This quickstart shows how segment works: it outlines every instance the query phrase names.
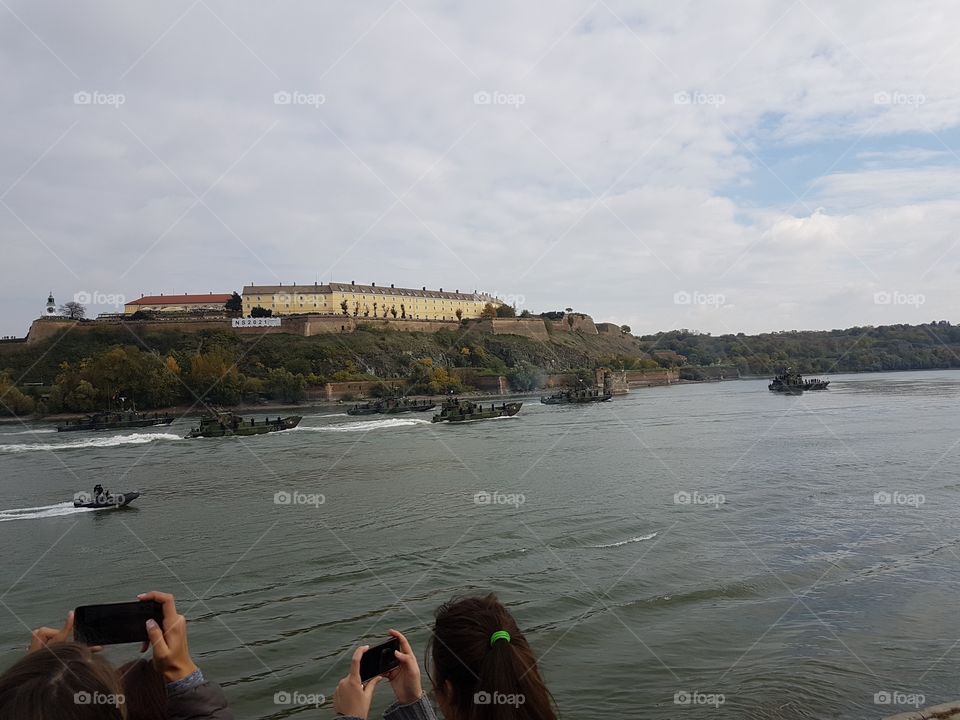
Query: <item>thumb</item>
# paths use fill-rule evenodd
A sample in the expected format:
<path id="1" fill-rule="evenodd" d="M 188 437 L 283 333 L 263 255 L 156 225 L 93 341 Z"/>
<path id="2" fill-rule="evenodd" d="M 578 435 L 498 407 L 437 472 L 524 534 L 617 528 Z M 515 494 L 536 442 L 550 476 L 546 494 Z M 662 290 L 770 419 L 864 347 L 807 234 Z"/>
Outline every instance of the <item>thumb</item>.
<path id="1" fill-rule="evenodd" d="M 412 662 L 415 663 L 416 661 L 413 655 L 403 652 L 397 649 L 394 654 L 396 658 L 400 663 L 404 665 L 408 665 Z"/>
<path id="2" fill-rule="evenodd" d="M 146 628 L 150 644 L 153 648 L 155 656 L 165 657 L 169 652 L 169 649 L 164 638 L 163 633 L 159 626 L 154 620 L 151 619 L 146 621 Z"/>
<path id="3" fill-rule="evenodd" d="M 376 677 L 367 682 L 364 688 L 364 695 L 372 695 L 376 686 L 385 678 L 382 676 L 376 676 Z"/>

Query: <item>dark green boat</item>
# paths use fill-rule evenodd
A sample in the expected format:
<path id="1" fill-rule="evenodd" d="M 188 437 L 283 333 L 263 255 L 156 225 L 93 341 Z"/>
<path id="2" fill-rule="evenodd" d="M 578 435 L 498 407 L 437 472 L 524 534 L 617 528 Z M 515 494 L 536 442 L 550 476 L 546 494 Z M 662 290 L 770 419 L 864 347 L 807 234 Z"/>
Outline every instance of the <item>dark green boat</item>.
<path id="1" fill-rule="evenodd" d="M 828 388 L 830 381 L 817 378 L 809 380 L 805 379 L 798 373 L 792 372 L 791 368 L 786 368 L 784 372 L 776 376 L 768 386 L 769 391 L 788 394 L 797 395 L 801 394 L 805 391 L 810 391 L 823 390 Z"/>
<path id="2" fill-rule="evenodd" d="M 301 415 L 274 419 L 266 418 L 263 422 L 258 422 L 254 419 L 246 420 L 240 416 L 228 411 L 212 412 L 201 417 L 200 426 L 191 430 L 185 437 L 188 438 L 207 437 L 246 436 L 263 434 L 273 432 L 292 429 L 296 427 L 302 419 Z"/>
<path id="3" fill-rule="evenodd" d="M 356 405 L 346 411 L 348 415 L 395 414 L 414 412 L 422 412 L 433 409 L 437 404 L 426 400 L 410 400 L 406 398 L 390 398 L 378 400 L 361 405 Z"/>
<path id="4" fill-rule="evenodd" d="M 89 415 L 82 419 L 67 421 L 56 428 L 58 432 L 71 431 L 90 431 L 135 428 L 169 425 L 175 420 L 174 416 L 169 414 L 147 413 L 142 413 L 134 411 L 119 411 L 117 412 L 100 412 Z"/>
<path id="5" fill-rule="evenodd" d="M 587 388 L 581 389 L 568 389 L 560 391 L 549 396 L 541 396 L 541 404 L 575 404 L 597 402 L 604 402 L 609 400 L 614 396 L 610 392 Z"/>
<path id="6" fill-rule="evenodd" d="M 432 417 L 432 422 L 459 422 L 513 416 L 517 414 L 522 406 L 520 402 L 502 403 L 498 406 L 493 402 L 488 408 L 484 405 L 464 400 L 459 400 L 454 398 L 445 401 L 441 407 L 441 411 Z"/>

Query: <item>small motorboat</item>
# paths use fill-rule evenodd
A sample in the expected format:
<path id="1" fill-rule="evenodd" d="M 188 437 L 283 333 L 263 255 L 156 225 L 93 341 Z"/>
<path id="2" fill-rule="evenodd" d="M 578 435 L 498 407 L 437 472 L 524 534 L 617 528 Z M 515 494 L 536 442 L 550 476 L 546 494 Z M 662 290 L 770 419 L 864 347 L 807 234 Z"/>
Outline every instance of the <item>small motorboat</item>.
<path id="1" fill-rule="evenodd" d="M 90 492 L 78 492 L 74 497 L 74 507 L 93 508 L 117 508 L 126 506 L 142 494 L 137 491 L 133 491 L 124 493 L 110 494 L 106 494 L 95 497 Z"/>

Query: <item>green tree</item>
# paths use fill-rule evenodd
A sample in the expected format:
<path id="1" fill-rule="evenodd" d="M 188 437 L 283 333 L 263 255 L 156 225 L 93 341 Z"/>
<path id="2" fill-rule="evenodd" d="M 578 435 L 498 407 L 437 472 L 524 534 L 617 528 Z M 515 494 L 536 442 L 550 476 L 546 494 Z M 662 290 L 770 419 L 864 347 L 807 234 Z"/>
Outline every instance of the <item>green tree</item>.
<path id="1" fill-rule="evenodd" d="M 480 317 L 485 318 L 494 318 L 498 316 L 497 309 L 493 304 L 488 302 L 484 306 L 480 314 Z"/>
<path id="2" fill-rule="evenodd" d="M 243 309 L 242 298 L 238 293 L 234 291 L 230 299 L 225 304 L 225 309 L 230 312 L 237 313 L 241 313 Z"/>
<path id="3" fill-rule="evenodd" d="M 257 305 L 251 309 L 250 316 L 252 318 L 271 317 L 273 313 L 272 309 L 263 308 L 262 306 Z"/>
<path id="4" fill-rule="evenodd" d="M 344 316 L 348 316 L 348 303 L 345 299 L 340 302 L 340 307 Z"/>
<path id="5" fill-rule="evenodd" d="M 496 316 L 502 318 L 511 318 L 516 317 L 516 311 L 514 307 L 509 305 L 504 304 L 496 307 Z"/>
<path id="6" fill-rule="evenodd" d="M 26 395 L 15 386 L 12 379 L 6 374 L 0 374 L 0 415 L 26 415 L 32 413 L 35 409 L 35 403 L 34 399 Z"/>
<path id="7" fill-rule="evenodd" d="M 264 390 L 271 399 L 280 400 L 286 403 L 294 403 L 303 400 L 306 394 L 306 380 L 302 374 L 294 374 L 283 368 L 270 369 L 264 384 Z"/>

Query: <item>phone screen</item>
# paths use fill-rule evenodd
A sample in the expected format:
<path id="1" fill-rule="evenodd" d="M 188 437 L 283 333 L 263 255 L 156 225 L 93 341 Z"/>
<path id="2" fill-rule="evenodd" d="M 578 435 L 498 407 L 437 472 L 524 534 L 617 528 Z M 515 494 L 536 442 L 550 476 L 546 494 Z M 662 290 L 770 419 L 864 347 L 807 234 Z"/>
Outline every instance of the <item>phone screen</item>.
<path id="1" fill-rule="evenodd" d="M 398 666 L 399 662 L 396 658 L 394 652 L 400 650 L 400 644 L 398 639 L 392 638 L 382 644 L 371 647 L 361 656 L 360 667 L 361 682 L 366 682 L 373 678 L 386 673 Z"/>
<path id="2" fill-rule="evenodd" d="M 163 623 L 163 605 L 154 601 L 138 601 L 134 602 L 82 606 L 75 609 L 74 632 L 76 641 L 91 645 L 103 645 L 147 641 L 148 637 L 145 624 L 148 619 L 153 619 L 162 629 Z"/>

